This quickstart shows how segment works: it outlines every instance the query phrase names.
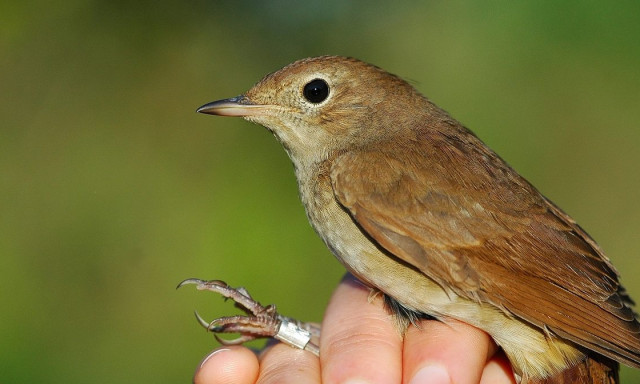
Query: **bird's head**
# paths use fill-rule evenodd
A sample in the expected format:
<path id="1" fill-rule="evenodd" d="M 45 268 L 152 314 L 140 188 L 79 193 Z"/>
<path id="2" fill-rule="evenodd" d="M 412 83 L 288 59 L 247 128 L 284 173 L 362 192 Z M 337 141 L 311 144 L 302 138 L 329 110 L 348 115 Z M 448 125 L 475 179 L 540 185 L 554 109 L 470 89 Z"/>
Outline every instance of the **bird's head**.
<path id="1" fill-rule="evenodd" d="M 225 116 L 238 116 L 269 128 L 283 145 L 294 162 L 317 162 L 326 159 L 331 153 L 366 146 L 376 141 L 387 139 L 414 125 L 410 120 L 421 118 L 431 104 L 410 85 L 405 81 L 374 66 L 355 59 L 335 56 L 324 56 L 299 60 L 265 77 L 243 95 L 206 104 L 199 108 L 197 112 Z"/>

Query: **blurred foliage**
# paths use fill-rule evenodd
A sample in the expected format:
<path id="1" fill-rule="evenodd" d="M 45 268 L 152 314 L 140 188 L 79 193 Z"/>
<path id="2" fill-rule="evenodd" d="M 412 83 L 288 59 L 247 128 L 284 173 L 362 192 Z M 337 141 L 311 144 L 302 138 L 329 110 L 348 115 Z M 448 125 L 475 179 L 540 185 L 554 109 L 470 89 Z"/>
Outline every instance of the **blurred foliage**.
<path id="1" fill-rule="evenodd" d="M 191 311 L 196 308 L 207 318 L 228 314 L 232 307 L 213 295 L 173 288 L 186 277 L 218 278 L 248 288 L 260 301 L 277 303 L 284 314 L 317 321 L 343 271 L 307 224 L 287 157 L 269 133 L 238 119 L 212 118 L 194 113 L 195 108 L 211 100 L 238 95 L 266 74 L 298 58 L 326 54 L 357 56 L 411 80 L 420 90 L 467 125 L 548 196 L 570 213 L 601 243 L 619 269 L 632 296 L 640 297 L 639 269 L 640 109 L 640 7 L 638 2 L 408 2 L 332 1 L 317 2 L 271 1 L 188 1 L 178 2 L 73 0 L 65 2 L 5 2 L 0 5 L 0 240 L 0 381 L 4 383 L 48 382 L 53 383 L 188 382 L 198 361 L 216 344 L 194 321 Z M 640 382 L 639 372 L 625 368 L 623 376 Z"/>

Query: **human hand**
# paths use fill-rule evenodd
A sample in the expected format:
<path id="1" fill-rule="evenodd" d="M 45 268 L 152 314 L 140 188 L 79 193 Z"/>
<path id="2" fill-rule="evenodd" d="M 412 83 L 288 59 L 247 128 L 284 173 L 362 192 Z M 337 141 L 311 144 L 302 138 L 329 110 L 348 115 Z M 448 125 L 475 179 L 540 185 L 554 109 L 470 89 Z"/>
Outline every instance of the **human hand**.
<path id="1" fill-rule="evenodd" d="M 205 358 L 196 371 L 193 379 L 196 384 L 258 384 L 278 383 L 373 384 L 400 383 L 515 384 L 514 378 L 506 358 L 487 334 L 478 329 L 456 321 L 441 322 L 430 320 L 421 320 L 418 327 L 410 326 L 403 339 L 394 326 L 392 318 L 384 307 L 380 296 L 369 303 L 370 290 L 348 274 L 333 294 L 323 319 L 320 347 L 320 358 L 306 351 L 296 349 L 280 343 L 271 343 L 257 354 L 243 346 L 227 346 L 216 349 Z"/>

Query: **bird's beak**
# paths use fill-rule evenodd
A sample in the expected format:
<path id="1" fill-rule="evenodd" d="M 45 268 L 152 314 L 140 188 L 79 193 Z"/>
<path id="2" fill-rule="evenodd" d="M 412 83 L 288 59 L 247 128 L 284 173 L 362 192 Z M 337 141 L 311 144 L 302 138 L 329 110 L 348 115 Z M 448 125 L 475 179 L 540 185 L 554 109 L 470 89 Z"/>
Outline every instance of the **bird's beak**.
<path id="1" fill-rule="evenodd" d="M 237 96 L 237 97 L 210 102 L 198 108 L 197 112 L 206 114 L 236 117 L 245 117 L 263 115 L 268 106 L 263 105 L 258 105 L 251 103 L 245 96 Z"/>

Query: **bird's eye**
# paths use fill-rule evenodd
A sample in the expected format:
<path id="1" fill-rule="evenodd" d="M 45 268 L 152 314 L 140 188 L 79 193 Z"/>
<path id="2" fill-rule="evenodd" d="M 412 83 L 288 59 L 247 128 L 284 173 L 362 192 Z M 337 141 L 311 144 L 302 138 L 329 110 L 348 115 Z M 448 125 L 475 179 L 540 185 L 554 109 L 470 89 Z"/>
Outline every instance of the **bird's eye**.
<path id="1" fill-rule="evenodd" d="M 316 104 L 320 103 L 328 97 L 329 93 L 329 86 L 324 80 L 320 79 L 314 79 L 305 85 L 303 90 L 303 94 L 306 99 L 310 102 Z"/>

